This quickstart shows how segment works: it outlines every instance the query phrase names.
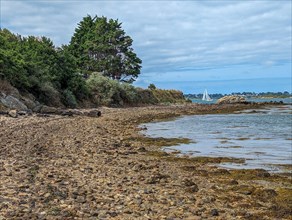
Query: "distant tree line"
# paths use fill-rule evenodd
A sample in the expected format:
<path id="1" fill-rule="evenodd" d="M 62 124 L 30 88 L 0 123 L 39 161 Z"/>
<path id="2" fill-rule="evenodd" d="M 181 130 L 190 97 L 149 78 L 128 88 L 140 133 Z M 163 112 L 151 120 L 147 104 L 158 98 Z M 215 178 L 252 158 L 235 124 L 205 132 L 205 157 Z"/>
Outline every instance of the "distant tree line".
<path id="1" fill-rule="evenodd" d="M 277 97 L 281 98 L 290 97 L 292 94 L 287 91 L 283 91 L 285 92 L 263 92 L 259 93 L 251 92 L 237 92 L 229 94 L 222 94 L 218 93 L 212 94 L 208 94 L 214 99 L 218 99 L 224 97 L 222 96 L 232 95 L 236 95 L 250 97 Z M 185 97 L 189 99 L 202 99 L 203 95 L 202 93 L 198 94 L 185 94 Z"/>

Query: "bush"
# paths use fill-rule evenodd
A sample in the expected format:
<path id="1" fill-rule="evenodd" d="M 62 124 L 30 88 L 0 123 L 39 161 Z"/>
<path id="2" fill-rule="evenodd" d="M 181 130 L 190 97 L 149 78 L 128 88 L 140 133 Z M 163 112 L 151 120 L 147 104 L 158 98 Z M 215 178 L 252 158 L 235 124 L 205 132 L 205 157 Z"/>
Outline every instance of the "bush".
<path id="1" fill-rule="evenodd" d="M 61 101 L 61 96 L 59 92 L 53 87 L 51 83 L 49 83 L 47 82 L 42 85 L 40 85 L 40 89 L 39 87 L 40 93 L 38 97 L 40 102 L 41 102 L 49 106 L 59 107 L 63 107 L 63 105 Z"/>
<path id="2" fill-rule="evenodd" d="M 121 101 L 120 93 L 119 82 L 103 76 L 102 75 L 101 73 L 92 73 L 86 82 L 89 89 L 89 90 L 94 98 L 96 104 L 101 105 L 105 105 L 118 104 L 117 102 Z"/>
<path id="3" fill-rule="evenodd" d="M 72 108 L 76 108 L 77 106 L 77 102 L 76 98 L 73 93 L 73 92 L 67 89 L 65 91 L 64 89 L 63 96 L 63 103 L 68 107 Z"/>
<path id="4" fill-rule="evenodd" d="M 121 85 L 120 83 L 121 91 L 120 89 L 121 95 L 121 97 L 124 102 L 128 104 L 137 104 L 139 101 L 139 97 L 137 89 L 133 86 L 127 83 L 122 83 Z"/>
<path id="5" fill-rule="evenodd" d="M 151 90 L 154 96 L 158 101 L 160 103 L 173 103 L 184 102 L 186 101 L 184 96 L 182 92 L 177 90 L 167 90 L 158 89 L 154 90 Z"/>
<path id="6" fill-rule="evenodd" d="M 157 89 L 156 88 L 156 86 L 155 85 L 151 83 L 148 87 L 148 89 L 153 90 Z"/>
<path id="7" fill-rule="evenodd" d="M 152 90 L 148 89 L 138 89 L 137 92 L 138 90 L 139 103 L 144 104 L 157 104 L 159 101 L 154 95 Z"/>

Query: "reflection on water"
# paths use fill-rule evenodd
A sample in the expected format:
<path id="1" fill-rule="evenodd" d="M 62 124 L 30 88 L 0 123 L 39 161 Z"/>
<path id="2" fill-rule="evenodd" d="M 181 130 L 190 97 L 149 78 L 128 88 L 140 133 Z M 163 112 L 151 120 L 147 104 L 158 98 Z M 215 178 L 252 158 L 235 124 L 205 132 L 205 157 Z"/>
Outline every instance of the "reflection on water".
<path id="1" fill-rule="evenodd" d="M 207 115 L 184 116 L 172 121 L 152 123 L 144 124 L 148 129 L 144 133 L 152 137 L 160 137 L 171 138 L 175 137 L 188 138 L 194 141 L 194 143 L 164 148 L 166 151 L 173 150 L 178 150 L 183 154 L 198 156 L 224 157 L 245 158 L 246 164 L 222 164 L 222 166 L 233 168 L 262 168 L 277 171 L 278 167 L 272 165 L 283 164 L 291 164 L 292 156 L 292 124 L 291 105 L 283 106 L 268 109 L 256 110 L 247 110 L 239 112 L 235 114 Z"/>

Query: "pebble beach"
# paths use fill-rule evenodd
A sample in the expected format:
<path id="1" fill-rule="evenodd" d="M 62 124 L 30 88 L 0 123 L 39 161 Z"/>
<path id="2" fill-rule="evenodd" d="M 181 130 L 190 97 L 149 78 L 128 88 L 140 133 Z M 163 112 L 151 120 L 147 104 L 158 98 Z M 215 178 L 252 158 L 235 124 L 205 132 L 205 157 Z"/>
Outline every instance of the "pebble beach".
<path id="1" fill-rule="evenodd" d="M 212 158 L 202 157 L 198 158 L 178 157 L 174 154 L 161 151 L 159 147 L 189 141 L 182 139 L 152 139 L 141 135 L 139 125 L 142 123 L 169 119 L 182 115 L 214 113 L 227 113 L 250 108 L 260 108 L 262 104 L 215 105 L 186 104 L 180 105 L 137 107 L 127 108 L 100 108 L 101 117 L 51 115 L 39 117 L 35 115 L 15 118 L 0 116 L 0 220 L 9 219 L 144 219 L 241 219 L 291 219 L 292 199 L 291 173 L 272 174 L 262 169 L 248 170 L 230 170 L 217 167 L 217 162 L 232 160 L 232 158 Z"/>

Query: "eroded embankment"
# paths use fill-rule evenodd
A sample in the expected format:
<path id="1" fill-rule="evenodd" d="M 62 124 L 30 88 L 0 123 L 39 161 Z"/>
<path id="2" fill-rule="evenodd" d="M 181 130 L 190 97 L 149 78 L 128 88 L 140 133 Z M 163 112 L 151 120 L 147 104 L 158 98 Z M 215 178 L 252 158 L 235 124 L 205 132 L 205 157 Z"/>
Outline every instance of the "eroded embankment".
<path id="1" fill-rule="evenodd" d="M 68 117 L 54 116 L 46 118 L 30 116 L 26 117 L 14 118 L 1 117 L 0 126 L 1 141 L 0 146 L 0 219 L 74 219 L 224 219 L 269 219 L 274 218 L 289 219 L 291 214 L 291 184 L 288 176 L 272 175 L 263 170 L 239 171 L 230 171 L 209 165 L 221 159 L 203 158 L 199 159 L 177 158 L 170 154 L 159 152 L 159 145 L 188 140 L 162 140 L 146 139 L 139 134 L 138 124 L 155 120 L 168 118 L 186 114 L 221 113 L 252 107 L 247 105 L 231 106 L 222 106 L 184 105 L 180 106 L 146 107 L 140 108 L 116 109 L 102 108 L 102 117 L 92 118 L 81 116 Z"/>

